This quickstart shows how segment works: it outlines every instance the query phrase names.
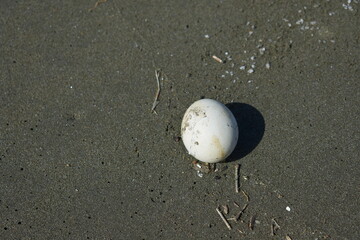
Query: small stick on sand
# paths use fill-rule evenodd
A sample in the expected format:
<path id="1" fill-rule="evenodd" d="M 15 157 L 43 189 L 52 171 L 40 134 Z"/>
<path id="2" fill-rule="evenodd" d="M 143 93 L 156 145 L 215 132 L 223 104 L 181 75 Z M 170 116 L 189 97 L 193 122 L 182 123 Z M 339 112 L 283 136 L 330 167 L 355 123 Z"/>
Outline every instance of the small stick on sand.
<path id="1" fill-rule="evenodd" d="M 214 163 L 214 172 L 218 172 L 219 171 L 218 167 L 216 163 Z"/>
<path id="2" fill-rule="evenodd" d="M 155 74 L 157 82 L 157 90 L 154 101 L 152 107 L 151 111 L 155 113 L 156 114 L 157 114 L 155 110 L 156 106 L 157 106 L 159 102 L 158 98 L 159 99 L 161 89 L 160 84 L 159 75 L 160 77 L 160 70 L 155 70 Z"/>
<path id="3" fill-rule="evenodd" d="M 236 221 L 238 221 L 241 217 L 244 212 L 248 206 L 248 204 L 245 204 L 245 205 L 241 211 L 239 212 L 235 218 Z"/>
<path id="4" fill-rule="evenodd" d="M 248 203 L 250 199 L 249 196 L 245 191 L 241 190 L 241 191 L 245 197 L 247 201 Z"/>
<path id="5" fill-rule="evenodd" d="M 235 192 L 238 193 L 239 193 L 239 172 L 240 166 L 241 165 L 237 164 L 235 166 Z"/>
<path id="6" fill-rule="evenodd" d="M 271 231 L 270 235 L 273 236 L 275 236 L 274 224 L 272 222 L 271 227 Z"/>
<path id="7" fill-rule="evenodd" d="M 234 201 L 235 202 L 233 202 L 235 206 L 240 208 L 240 205 Z"/>
<path id="8" fill-rule="evenodd" d="M 211 57 L 216 61 L 220 63 L 224 63 L 223 60 L 218 57 L 214 55 Z"/>
<path id="9" fill-rule="evenodd" d="M 280 229 L 280 226 L 275 219 L 276 218 L 272 218 L 272 222 L 274 226 L 274 230 Z"/>
<path id="10" fill-rule="evenodd" d="M 224 216 L 222 212 L 220 210 L 218 206 L 216 209 L 217 212 L 220 216 L 222 220 L 225 224 L 230 231 L 232 228 L 228 221 L 227 220 Z"/>
<path id="11" fill-rule="evenodd" d="M 223 205 L 223 210 L 225 215 L 227 215 L 229 213 L 229 209 L 228 205 Z"/>
<path id="12" fill-rule="evenodd" d="M 288 235 L 285 236 L 286 240 L 292 240 L 292 238 Z"/>
<path id="13" fill-rule="evenodd" d="M 90 8 L 89 11 L 90 11 L 94 10 L 97 6 L 103 3 L 107 2 L 107 0 L 99 0 L 95 3 L 94 7 Z"/>
<path id="14" fill-rule="evenodd" d="M 280 229 L 280 225 L 276 222 L 275 218 L 272 218 L 271 221 L 271 236 L 274 236 L 277 229 Z"/>
<path id="15" fill-rule="evenodd" d="M 248 224 L 249 229 L 253 230 L 254 229 L 255 217 L 256 216 L 251 216 L 249 222 L 249 226 Z"/>

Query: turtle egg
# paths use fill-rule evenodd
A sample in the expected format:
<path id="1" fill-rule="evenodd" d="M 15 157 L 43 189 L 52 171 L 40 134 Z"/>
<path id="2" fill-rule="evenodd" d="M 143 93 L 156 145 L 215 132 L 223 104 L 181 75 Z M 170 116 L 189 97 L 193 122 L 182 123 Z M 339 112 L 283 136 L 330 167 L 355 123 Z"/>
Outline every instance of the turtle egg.
<path id="1" fill-rule="evenodd" d="M 234 116 L 228 108 L 223 104 L 215 100 L 209 99 L 202 99 L 193 103 L 186 111 L 181 124 L 181 134 L 183 142 L 190 155 L 203 162 L 214 163 L 224 160 L 233 152 L 238 140 L 238 128 L 236 120 Z"/>

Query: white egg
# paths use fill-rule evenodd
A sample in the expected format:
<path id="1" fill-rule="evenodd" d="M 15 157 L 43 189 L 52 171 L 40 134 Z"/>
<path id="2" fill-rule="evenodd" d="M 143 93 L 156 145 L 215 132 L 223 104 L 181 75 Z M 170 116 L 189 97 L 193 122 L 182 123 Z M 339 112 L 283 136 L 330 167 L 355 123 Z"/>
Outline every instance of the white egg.
<path id="1" fill-rule="evenodd" d="M 203 162 L 214 163 L 224 160 L 233 152 L 238 140 L 238 128 L 236 120 L 234 116 L 228 108 L 223 104 L 215 100 L 209 99 L 203 99 L 195 102 L 187 109 L 183 118 L 181 126 L 181 134 L 183 142 L 190 155 Z"/>

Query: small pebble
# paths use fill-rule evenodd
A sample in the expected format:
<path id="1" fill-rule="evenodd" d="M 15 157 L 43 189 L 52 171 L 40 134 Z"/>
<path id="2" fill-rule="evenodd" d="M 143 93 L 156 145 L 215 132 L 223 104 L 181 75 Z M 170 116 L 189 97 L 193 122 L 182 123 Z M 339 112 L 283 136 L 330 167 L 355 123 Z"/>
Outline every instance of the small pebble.
<path id="1" fill-rule="evenodd" d="M 260 56 L 261 55 L 263 55 L 266 49 L 264 48 L 266 47 L 263 47 L 259 49 Z"/>

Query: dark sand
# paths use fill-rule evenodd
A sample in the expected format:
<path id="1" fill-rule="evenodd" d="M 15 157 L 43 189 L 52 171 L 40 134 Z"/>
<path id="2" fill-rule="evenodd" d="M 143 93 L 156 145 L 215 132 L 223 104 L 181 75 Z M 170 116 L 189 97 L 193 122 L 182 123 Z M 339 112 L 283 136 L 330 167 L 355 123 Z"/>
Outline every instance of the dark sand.
<path id="1" fill-rule="evenodd" d="M 0 5 L 0 110 L 0 239 L 284 239 L 287 234 L 293 239 L 360 239 L 360 233 L 360 170 L 359 166 L 360 146 L 360 81 L 359 77 L 360 33 L 359 1 L 291 1 L 285 0 L 273 1 L 121 1 L 109 0 L 90 11 L 97 0 L 25 1 L 1 0 Z M 188 105 L 203 97 L 216 99 L 230 106 L 240 124 L 240 141 L 238 147 L 227 163 L 218 164 L 219 171 L 199 177 L 191 165 L 192 160 L 176 137 L 180 134 L 181 119 Z M 247 203 L 244 195 L 234 191 L 234 167 L 241 163 L 240 186 L 250 197 L 247 208 L 238 223 L 231 221 L 232 231 L 228 230 L 215 210 L 217 206 L 228 204 L 230 212 L 228 218 L 239 212 L 233 201 L 242 206 Z M 156 90 L 155 69 L 162 69 L 162 89 L 156 115 L 150 111 Z M 274 236 L 270 236 L 272 217 L 280 226 Z M 248 228 L 249 219 L 255 215 L 254 230 Z M 213 54 L 226 61 L 222 64 L 214 61 Z"/>

